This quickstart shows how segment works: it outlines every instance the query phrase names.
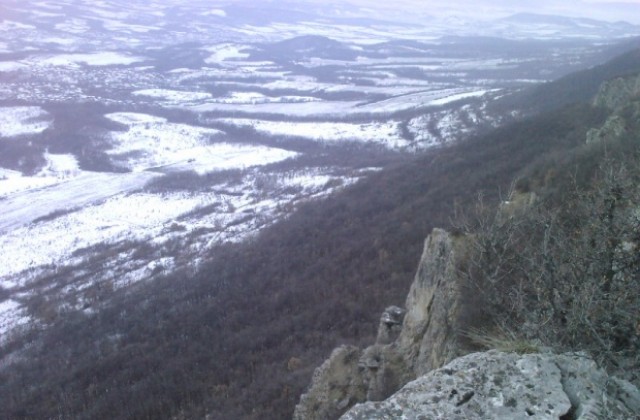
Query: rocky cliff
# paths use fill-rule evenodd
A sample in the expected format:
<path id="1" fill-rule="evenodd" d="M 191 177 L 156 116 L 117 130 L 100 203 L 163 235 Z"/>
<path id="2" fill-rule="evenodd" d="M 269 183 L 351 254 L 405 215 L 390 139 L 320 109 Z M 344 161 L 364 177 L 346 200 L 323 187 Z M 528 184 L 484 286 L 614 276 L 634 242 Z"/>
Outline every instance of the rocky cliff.
<path id="1" fill-rule="evenodd" d="M 640 119 L 640 74 L 623 78 L 617 78 L 603 84 L 593 101 L 593 105 L 607 108 L 613 111 L 602 127 L 591 129 L 587 134 L 587 143 L 591 143 L 612 141 L 619 138 L 632 129 L 634 123 Z"/>
<path id="2" fill-rule="evenodd" d="M 469 293 L 465 293 L 466 270 L 474 242 L 472 237 L 452 234 L 435 228 L 426 241 L 418 270 L 403 309 L 394 306 L 386 309 L 381 318 L 376 343 L 364 349 L 344 346 L 336 349 L 328 360 L 316 370 L 310 387 L 295 409 L 294 420 L 320 420 L 335 419 L 344 413 L 345 420 L 410 418 L 457 419 L 477 418 L 496 419 L 604 419 L 640 418 L 640 393 L 634 385 L 609 375 L 585 354 L 573 353 L 563 355 L 502 353 L 495 351 L 467 355 L 473 350 L 465 336 L 470 324 Z M 612 80 L 603 84 L 592 105 L 608 109 L 609 117 L 603 125 L 588 132 L 587 143 L 615 142 L 631 138 L 635 143 L 640 127 L 640 74 Z M 501 205 L 499 215 L 509 220 L 530 208 L 537 198 L 534 192 L 515 194 Z M 526 351 L 536 350 L 526 346 Z"/>
<path id="3" fill-rule="evenodd" d="M 346 420 L 405 419 L 502 419 L 506 420 L 521 419 L 555 420 L 560 419 L 584 420 L 607 419 L 634 419 L 640 412 L 640 391 L 629 383 L 610 376 L 602 370 L 586 354 L 576 353 L 559 355 L 549 354 L 519 354 L 494 351 L 475 353 L 460 358 L 411 382 L 384 402 L 369 402 L 357 405 L 340 419 Z"/>
<path id="4" fill-rule="evenodd" d="M 611 109 L 617 109 L 624 106 L 634 100 L 640 99 L 640 73 L 632 76 L 615 78 L 602 84 L 597 95 L 594 99 L 593 104 L 597 106 L 605 107 Z"/>
<path id="5" fill-rule="evenodd" d="M 471 242 L 465 236 L 456 236 L 440 229 L 435 229 L 426 240 L 418 270 L 405 305 L 406 310 L 393 306 L 386 309 L 381 318 L 376 343 L 365 349 L 344 346 L 335 350 L 327 361 L 315 371 L 309 391 L 302 396 L 293 416 L 297 420 L 323 420 L 336 418 L 356 403 L 367 401 L 380 401 L 390 396 L 406 383 L 429 371 L 437 368 L 466 352 L 460 344 L 459 318 L 462 280 L 460 270 L 464 265 Z"/>

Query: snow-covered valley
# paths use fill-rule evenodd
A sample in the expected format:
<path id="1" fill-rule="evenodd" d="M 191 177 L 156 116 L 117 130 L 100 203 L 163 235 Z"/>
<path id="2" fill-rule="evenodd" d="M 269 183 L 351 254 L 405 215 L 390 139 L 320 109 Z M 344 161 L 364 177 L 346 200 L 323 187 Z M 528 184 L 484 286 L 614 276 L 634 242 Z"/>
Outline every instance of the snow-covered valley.
<path id="1" fill-rule="evenodd" d="M 425 26 L 379 21 L 364 26 L 356 20 L 307 16 L 264 22 L 244 15 L 241 3 L 212 9 L 208 2 L 195 2 L 187 7 L 177 0 L 122 8 L 120 1 L 9 0 L 0 5 L 0 255 L 0 345 L 17 328 L 46 325 L 47 318 L 33 309 L 35 299 L 47 299 L 54 311 L 95 311 L 108 302 L 108 293 L 177 269 L 195 270 L 217 246 L 246 239 L 291 214 L 299 203 L 324 198 L 384 166 L 515 118 L 517 109 L 507 113 L 491 108 L 499 98 L 596 63 L 613 43 L 639 32 L 637 26 L 617 26 L 556 28 L 540 24 L 535 28 L 512 21 L 461 23 L 453 29 L 444 23 Z"/>

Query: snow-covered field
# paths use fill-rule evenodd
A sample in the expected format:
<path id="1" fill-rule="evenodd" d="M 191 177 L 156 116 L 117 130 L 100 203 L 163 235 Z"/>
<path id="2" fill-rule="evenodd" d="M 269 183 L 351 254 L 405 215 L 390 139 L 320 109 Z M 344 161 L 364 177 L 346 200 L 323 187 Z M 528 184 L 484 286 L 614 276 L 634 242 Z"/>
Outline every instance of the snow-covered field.
<path id="1" fill-rule="evenodd" d="M 240 184 L 227 185 L 218 192 L 149 193 L 145 192 L 121 193 L 106 199 L 81 207 L 76 210 L 41 222 L 15 227 L 0 236 L 0 247 L 4 250 L 0 257 L 0 277 L 3 288 L 10 290 L 27 286 L 33 275 L 17 275 L 24 271 L 38 272 L 38 267 L 81 263 L 83 256 L 73 256 L 76 251 L 101 244 L 115 244 L 122 241 L 144 241 L 161 246 L 167 241 L 187 237 L 200 229 L 210 230 L 191 245 L 193 249 L 183 249 L 183 258 L 191 252 L 200 253 L 212 244 L 224 241 L 237 241 L 256 231 L 259 227 L 282 214 L 279 205 L 294 201 L 329 193 L 336 187 L 326 187 L 330 181 L 341 180 L 337 185 L 345 185 L 355 180 L 312 171 L 305 171 L 283 175 L 262 175 L 257 172 L 250 172 Z M 294 195 L 282 194 L 278 192 L 287 187 L 298 187 Z M 130 275 L 127 281 L 142 280 L 144 276 L 137 277 Z M 201 210 L 215 205 L 215 212 Z"/>
<path id="2" fill-rule="evenodd" d="M 276 137 L 299 137 L 322 142 L 337 142 L 354 141 L 379 143 L 393 149 L 398 149 L 408 146 L 407 141 L 402 136 L 399 122 L 391 121 L 382 123 L 378 122 L 363 124 L 328 122 L 294 122 L 245 119 L 219 119 L 218 122 L 229 124 L 239 127 L 250 127 L 261 133 Z"/>
<path id="3" fill-rule="evenodd" d="M 134 95 L 148 97 L 157 100 L 162 100 L 174 102 L 184 102 L 199 101 L 212 98 L 212 94 L 205 92 L 192 92 L 161 89 L 146 89 L 144 90 L 138 90 L 131 93 Z"/>
<path id="4" fill-rule="evenodd" d="M 205 260 L 212 245 L 244 239 L 287 215 L 298 202 L 327 195 L 369 173 L 358 168 L 379 165 L 379 160 L 457 140 L 482 124 L 490 126 L 502 121 L 486 107 L 496 96 L 591 65 L 611 40 L 640 33 L 625 25 L 582 27 L 540 23 L 528 26 L 512 21 L 484 22 L 454 19 L 416 19 L 414 25 L 390 21 L 407 14 L 394 13 L 375 23 L 361 24 L 354 18 L 366 8 L 338 11 L 328 7 L 315 19 L 307 9 L 299 16 L 261 20 L 263 16 L 242 13 L 226 4 L 203 5 L 175 0 L 120 3 L 116 1 L 62 0 L 5 0 L 1 8 L 8 13 L 0 22 L 0 153 L 16 158 L 0 170 L 0 284 L 10 295 L 0 303 L 0 337 L 16 325 L 38 318 L 25 309 L 29 294 L 77 293 L 105 280 L 117 288 Z M 480 35 L 522 39 L 566 38 L 560 43 L 519 43 L 516 59 L 504 42 Z M 351 165 L 338 156 L 347 142 L 367 143 Z M 321 142 L 321 147 L 294 143 Z M 276 148 L 251 142 L 283 145 Z"/>
<path id="5" fill-rule="evenodd" d="M 208 64 L 217 64 L 224 61 L 235 59 L 243 59 L 248 57 L 250 55 L 243 51 L 248 48 L 245 46 L 240 46 L 228 43 L 225 43 L 205 48 L 204 50 L 212 54 L 204 61 Z"/>
<path id="6" fill-rule="evenodd" d="M 130 170 L 137 171 L 188 161 L 203 155 L 203 154 L 214 138 L 220 136 L 222 132 L 212 129 L 168 122 L 166 119 L 138 113 L 116 113 L 106 115 L 107 118 L 128 126 L 127 130 L 123 132 L 113 132 L 110 137 L 112 147 L 108 152 L 119 165 Z"/>
<path id="7" fill-rule="evenodd" d="M 272 163 L 296 156 L 296 153 L 270 147 L 219 143 L 213 143 L 213 140 L 223 135 L 223 131 L 183 124 L 170 123 L 164 118 L 138 113 L 115 113 L 106 115 L 107 118 L 128 126 L 127 132 L 111 132 L 110 139 L 113 146 L 108 152 L 116 162 L 126 168 L 137 172 L 149 169 L 192 170 L 202 174 L 225 169 L 241 168 Z"/>
<path id="8" fill-rule="evenodd" d="M 250 114 L 263 114 L 284 117 L 315 117 L 337 119 L 342 119 L 346 117 L 369 116 L 381 117 L 403 111 L 440 106 L 464 99 L 480 97 L 488 92 L 485 90 L 448 89 L 444 90 L 425 91 L 392 97 L 384 100 L 371 102 L 351 101 L 323 101 L 299 103 L 256 103 L 252 104 L 242 103 L 209 103 L 186 107 L 195 113 L 207 113 L 220 112 Z"/>
<path id="9" fill-rule="evenodd" d="M 18 326 L 28 323 L 30 319 L 22 305 L 14 300 L 10 299 L 0 302 L 0 346 L 5 340 L 5 334 Z"/>
<path id="10" fill-rule="evenodd" d="M 52 122 L 48 118 L 48 113 L 38 106 L 20 106 L 18 107 L 0 107 L 0 137 L 14 137 L 24 135 L 41 133 L 51 126 Z"/>
<path id="11" fill-rule="evenodd" d="M 19 171 L 12 171 L 0 168 L 0 198 L 4 198 L 13 193 L 40 188 L 58 183 L 66 179 L 75 177 L 81 174 L 76 157 L 73 155 L 57 155 L 46 153 L 45 156 L 46 164 L 38 173 L 33 176 L 23 176 Z M 0 221 L 0 226 L 2 226 L 2 221 Z"/>
<path id="12" fill-rule="evenodd" d="M 115 52 L 100 52 L 102 53 L 78 54 L 63 54 L 46 57 L 32 57 L 24 61 L 27 65 L 54 66 L 78 66 L 80 63 L 88 66 L 102 66 L 129 65 L 145 60 L 140 57 L 135 57 Z"/>
<path id="13" fill-rule="evenodd" d="M 84 172 L 76 177 L 62 181 L 56 177 L 43 177 L 46 181 L 41 185 L 35 184 L 32 188 L 4 195 L 0 203 L 0 213 L 2 217 L 0 221 L 0 232 L 6 234 L 13 229 L 30 223 L 37 219 L 45 217 L 54 212 L 78 209 L 118 194 L 124 193 L 142 188 L 147 182 L 160 175 L 150 172 L 144 172 L 117 174 L 90 172 Z M 11 189 L 12 178 L 4 181 L 9 183 L 8 189 Z"/>
<path id="14" fill-rule="evenodd" d="M 171 171 L 193 171 L 201 175 L 217 171 L 229 169 L 245 169 L 250 167 L 261 166 L 279 162 L 283 160 L 296 157 L 297 153 L 277 148 L 263 146 L 223 143 L 216 143 L 211 145 L 202 147 L 196 147 L 184 155 L 177 154 L 179 157 L 187 155 L 192 157 L 186 160 L 182 159 L 172 164 L 165 165 L 164 169 Z"/>

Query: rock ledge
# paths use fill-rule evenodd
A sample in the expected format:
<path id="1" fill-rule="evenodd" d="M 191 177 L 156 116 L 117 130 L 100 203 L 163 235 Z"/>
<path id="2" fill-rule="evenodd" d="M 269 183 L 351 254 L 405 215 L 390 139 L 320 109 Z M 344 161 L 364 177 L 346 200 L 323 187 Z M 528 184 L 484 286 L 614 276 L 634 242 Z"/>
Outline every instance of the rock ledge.
<path id="1" fill-rule="evenodd" d="M 598 367 L 592 359 L 582 353 L 558 354 L 529 354 L 523 355 L 493 351 L 471 354 L 458 359 L 409 383 L 394 395 L 382 402 L 369 402 L 356 405 L 340 419 L 347 420 L 404 419 L 555 419 L 589 420 L 594 419 L 634 419 L 640 414 L 640 392 L 630 383 L 610 376 Z"/>

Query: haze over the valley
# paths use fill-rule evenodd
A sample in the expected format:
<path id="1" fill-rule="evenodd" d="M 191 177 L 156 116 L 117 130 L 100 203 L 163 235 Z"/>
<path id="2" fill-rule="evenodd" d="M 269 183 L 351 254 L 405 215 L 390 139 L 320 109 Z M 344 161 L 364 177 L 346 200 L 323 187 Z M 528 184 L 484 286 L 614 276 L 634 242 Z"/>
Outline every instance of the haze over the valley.
<path id="1" fill-rule="evenodd" d="M 455 17 L 467 19 L 486 19 L 499 18 L 520 13 L 531 13 L 584 18 L 614 22 L 619 21 L 626 21 L 632 23 L 640 23 L 640 1 L 636 0 L 621 1 L 611 0 L 574 0 L 570 1 L 552 0 L 527 1 L 489 0 L 470 1 L 466 0 L 399 0 L 392 2 L 361 0 L 333 0 L 329 1 L 313 0 L 291 3 L 280 0 L 266 0 L 262 4 L 285 4 L 289 7 L 294 4 L 302 5 L 306 3 L 314 3 L 321 6 L 327 10 L 333 9 L 335 13 L 345 16 L 362 16 L 410 22 L 422 22 L 431 17 Z M 346 5 L 357 6 L 359 10 L 341 10 Z M 245 0 L 227 0 L 228 3 L 241 3 Z"/>

